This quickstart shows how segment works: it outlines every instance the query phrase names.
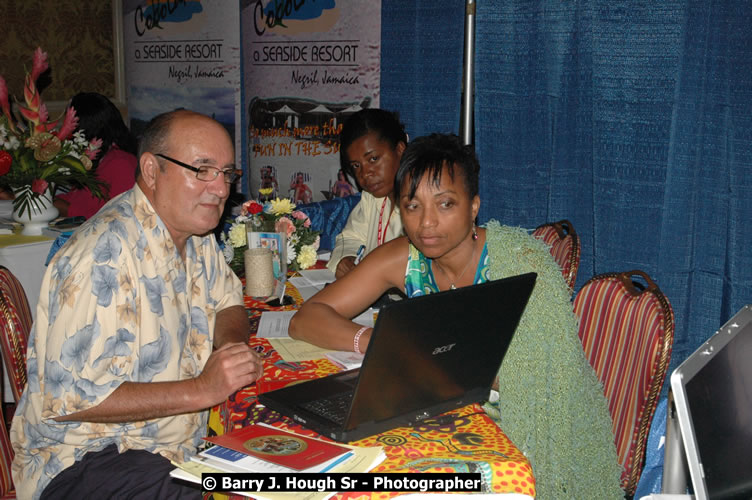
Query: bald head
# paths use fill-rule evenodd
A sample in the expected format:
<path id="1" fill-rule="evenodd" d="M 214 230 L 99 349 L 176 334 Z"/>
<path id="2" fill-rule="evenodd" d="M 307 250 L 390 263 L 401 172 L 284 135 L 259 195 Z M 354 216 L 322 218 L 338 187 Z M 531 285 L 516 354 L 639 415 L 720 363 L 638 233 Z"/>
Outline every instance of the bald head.
<path id="1" fill-rule="evenodd" d="M 231 190 L 225 172 L 233 172 L 235 168 L 233 143 L 226 129 L 214 119 L 192 111 L 180 110 L 156 116 L 145 129 L 139 148 L 139 170 L 138 185 L 150 201 L 157 214 L 167 227 L 180 249 L 189 236 L 206 234 L 219 224 L 225 202 Z M 199 167 L 216 173 L 216 177 L 205 180 L 199 179 L 196 174 Z"/>
<path id="2" fill-rule="evenodd" d="M 157 152 L 165 152 L 169 150 L 170 132 L 173 124 L 183 119 L 204 119 L 216 122 L 212 118 L 197 112 L 185 109 L 181 109 L 160 114 L 151 119 L 141 134 L 138 147 L 137 156 L 139 159 L 146 152 L 156 153 Z M 140 161 L 136 171 L 136 180 L 141 176 Z"/>

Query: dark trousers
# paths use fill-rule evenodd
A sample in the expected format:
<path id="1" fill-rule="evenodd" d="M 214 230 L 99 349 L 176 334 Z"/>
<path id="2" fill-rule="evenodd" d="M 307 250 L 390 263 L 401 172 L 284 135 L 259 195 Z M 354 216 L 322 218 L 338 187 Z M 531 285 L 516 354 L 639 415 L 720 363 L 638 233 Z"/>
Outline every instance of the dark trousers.
<path id="1" fill-rule="evenodd" d="M 116 445 L 110 445 L 102 450 L 85 454 L 82 459 L 55 476 L 42 493 L 41 499 L 101 498 L 134 499 L 182 499 L 186 498 L 201 499 L 202 495 L 198 485 L 191 485 L 171 478 L 168 473 L 175 468 L 169 460 L 159 455 L 142 450 L 129 450 L 119 455 Z"/>

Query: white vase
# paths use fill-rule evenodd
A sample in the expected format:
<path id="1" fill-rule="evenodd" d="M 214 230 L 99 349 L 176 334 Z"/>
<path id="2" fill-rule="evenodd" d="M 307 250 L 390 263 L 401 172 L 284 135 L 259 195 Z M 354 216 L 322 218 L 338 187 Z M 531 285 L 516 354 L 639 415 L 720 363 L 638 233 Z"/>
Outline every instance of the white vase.
<path id="1" fill-rule="evenodd" d="M 24 210 L 21 214 L 14 208 L 12 216 L 15 221 L 23 224 L 23 229 L 20 234 L 27 235 L 42 235 L 42 229 L 48 227 L 48 223 L 53 220 L 59 215 L 59 210 L 52 204 L 53 196 L 50 188 L 48 186 L 43 195 L 38 196 L 35 203 L 30 203 L 30 210 Z M 13 190 L 16 196 L 27 190 L 31 190 L 31 186 L 25 186 Z"/>

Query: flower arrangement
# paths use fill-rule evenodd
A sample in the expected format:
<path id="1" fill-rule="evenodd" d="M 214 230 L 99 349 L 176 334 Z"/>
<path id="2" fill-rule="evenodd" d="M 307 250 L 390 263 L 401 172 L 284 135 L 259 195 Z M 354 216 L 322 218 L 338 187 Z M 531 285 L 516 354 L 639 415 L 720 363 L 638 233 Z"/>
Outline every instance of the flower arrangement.
<path id="1" fill-rule="evenodd" d="M 287 268 L 295 271 L 309 268 L 316 263 L 320 239 L 319 232 L 312 229 L 310 220 L 306 214 L 296 209 L 296 205 L 286 198 L 282 199 L 277 198 L 264 203 L 254 200 L 247 201 L 241 207 L 241 213 L 230 224 L 228 230 L 219 236 L 224 245 L 225 257 L 237 272 L 238 266 L 242 266 L 244 250 L 248 247 L 247 231 L 259 231 L 281 233 L 286 233 L 287 249 Z"/>
<path id="2" fill-rule="evenodd" d="M 38 47 L 34 53 L 31 73 L 26 74 L 24 89 L 25 105 L 18 103 L 18 110 L 23 119 L 14 119 L 10 105 L 7 84 L 0 75 L 0 105 L 2 112 L 0 119 L 0 188 L 14 192 L 14 211 L 20 214 L 27 213 L 30 218 L 32 209 L 39 212 L 43 206 L 51 204 L 51 199 L 57 188 L 86 187 L 96 196 L 102 197 L 101 182 L 91 173 L 92 161 L 99 152 L 101 141 L 97 139 L 87 143 L 82 131 L 75 131 L 79 121 L 72 106 L 58 120 L 50 120 L 47 109 L 36 86 L 37 78 L 49 68 L 46 53 Z"/>

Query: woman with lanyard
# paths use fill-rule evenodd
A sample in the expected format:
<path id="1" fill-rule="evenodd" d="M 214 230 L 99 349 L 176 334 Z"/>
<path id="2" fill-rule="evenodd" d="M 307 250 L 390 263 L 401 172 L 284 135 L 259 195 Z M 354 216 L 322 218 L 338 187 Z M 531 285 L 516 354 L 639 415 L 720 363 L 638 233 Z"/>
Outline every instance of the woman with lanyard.
<path id="1" fill-rule="evenodd" d="M 401 236 L 403 232 L 399 211 L 394 199 L 394 177 L 407 143 L 407 136 L 397 114 L 382 109 L 365 109 L 353 114 L 345 121 L 340 137 L 340 158 L 342 170 L 356 180 L 363 192 L 359 203 L 354 207 L 342 232 L 337 237 L 328 267 L 339 279 L 354 268 L 360 258 L 386 242 Z"/>

